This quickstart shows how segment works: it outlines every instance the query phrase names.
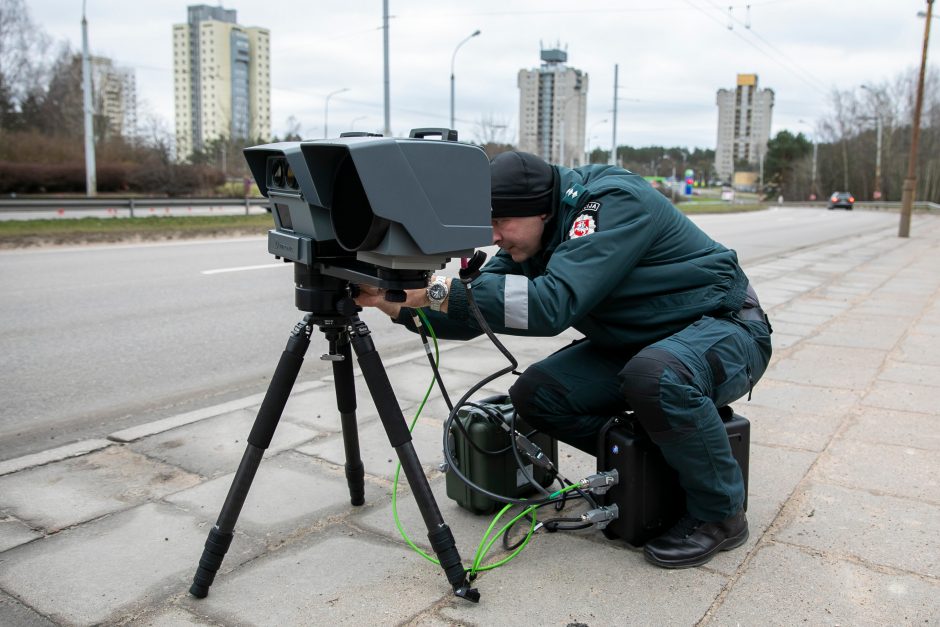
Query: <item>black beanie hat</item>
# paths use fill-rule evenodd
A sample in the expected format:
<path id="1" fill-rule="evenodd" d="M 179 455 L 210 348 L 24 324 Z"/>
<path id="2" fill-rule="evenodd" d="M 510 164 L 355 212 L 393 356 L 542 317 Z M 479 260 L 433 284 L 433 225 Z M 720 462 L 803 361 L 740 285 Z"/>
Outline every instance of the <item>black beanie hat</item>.
<path id="1" fill-rule="evenodd" d="M 556 184 L 556 169 L 537 156 L 526 152 L 512 151 L 499 154 L 491 160 L 491 205 L 493 218 L 532 216 L 553 213 L 553 194 Z"/>

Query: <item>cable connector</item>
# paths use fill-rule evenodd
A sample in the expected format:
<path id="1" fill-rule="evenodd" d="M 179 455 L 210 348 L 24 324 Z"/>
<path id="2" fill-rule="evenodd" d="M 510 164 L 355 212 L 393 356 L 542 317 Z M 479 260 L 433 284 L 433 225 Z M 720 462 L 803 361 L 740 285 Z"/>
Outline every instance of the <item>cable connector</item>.
<path id="1" fill-rule="evenodd" d="M 554 466 L 550 458 L 544 454 L 542 450 L 525 436 L 518 433 L 515 436 L 516 447 L 522 452 L 536 465 L 543 468 L 551 470 Z"/>
<path id="2" fill-rule="evenodd" d="M 590 510 L 581 515 L 581 520 L 592 525 L 601 530 L 607 527 L 611 521 L 619 518 L 619 507 L 615 504 L 608 506 L 604 506 Z"/>
<path id="3" fill-rule="evenodd" d="M 603 495 L 613 486 L 619 483 L 619 473 L 615 468 L 614 470 L 603 472 L 588 476 L 580 481 L 580 487 L 584 490 L 589 490 L 598 495 Z"/>

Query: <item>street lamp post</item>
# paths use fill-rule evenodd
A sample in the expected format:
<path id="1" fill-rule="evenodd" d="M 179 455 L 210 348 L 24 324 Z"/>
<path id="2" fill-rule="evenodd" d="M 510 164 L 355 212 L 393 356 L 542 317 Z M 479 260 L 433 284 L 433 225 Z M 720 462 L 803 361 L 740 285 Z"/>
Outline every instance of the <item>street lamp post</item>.
<path id="1" fill-rule="evenodd" d="M 369 116 L 361 115 L 363 116 L 358 116 L 352 119 L 350 123 L 350 131 L 354 131 L 354 127 L 356 122 L 360 120 L 366 119 Z"/>
<path id="2" fill-rule="evenodd" d="M 911 149 L 908 167 L 908 172 L 903 185 L 901 212 L 899 226 L 899 237 L 909 237 L 912 208 L 916 186 L 916 165 L 920 126 L 920 119 L 922 111 L 925 76 L 933 2 L 935 0 L 927 0 L 927 6 L 920 72 L 914 114 L 912 122 L 912 134 Z"/>
<path id="3" fill-rule="evenodd" d="M 325 99 L 324 118 L 324 138 L 328 138 L 328 120 L 329 102 L 332 96 L 348 91 L 349 91 L 349 88 L 342 88 L 331 92 L 327 95 Z"/>
<path id="4" fill-rule="evenodd" d="M 457 52 L 461 46 L 471 39 L 481 34 L 481 31 L 478 29 L 457 44 L 452 55 L 450 79 L 450 129 L 455 129 L 455 60 Z"/>
<path id="5" fill-rule="evenodd" d="M 96 196 L 97 190 L 93 115 L 91 71 L 88 42 L 87 21 L 85 15 L 85 4 L 83 0 L 82 17 L 82 39 L 83 43 L 82 60 L 83 88 L 84 138 L 86 177 L 86 196 Z"/>

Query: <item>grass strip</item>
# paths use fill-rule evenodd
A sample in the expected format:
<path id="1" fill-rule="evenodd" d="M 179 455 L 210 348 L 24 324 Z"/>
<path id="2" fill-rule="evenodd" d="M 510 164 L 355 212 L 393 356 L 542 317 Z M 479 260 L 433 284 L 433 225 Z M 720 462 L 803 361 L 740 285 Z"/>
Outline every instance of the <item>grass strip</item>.
<path id="1" fill-rule="evenodd" d="M 178 239 L 234 235 L 263 235 L 274 225 L 270 215 L 232 215 L 228 216 L 153 216 L 129 218 L 105 218 L 89 217 L 74 219 L 10 220 L 0 221 L 0 246 L 7 248 L 54 244 L 102 243 L 129 240 L 149 240 Z"/>

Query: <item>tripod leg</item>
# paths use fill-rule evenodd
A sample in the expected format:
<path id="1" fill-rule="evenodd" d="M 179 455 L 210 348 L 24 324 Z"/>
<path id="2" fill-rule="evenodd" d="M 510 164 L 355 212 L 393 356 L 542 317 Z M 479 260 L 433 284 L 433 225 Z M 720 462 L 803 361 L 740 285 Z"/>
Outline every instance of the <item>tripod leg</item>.
<path id="1" fill-rule="evenodd" d="M 327 336 L 331 354 L 338 353 L 343 359 L 333 362 L 334 384 L 341 423 L 346 458 L 345 471 L 352 505 L 359 506 L 364 504 L 364 467 L 361 459 L 356 418 L 356 402 L 351 352 L 348 336 L 337 340 L 334 334 Z"/>
<path id="2" fill-rule="evenodd" d="M 232 541 L 234 527 L 264 453 L 270 443 L 302 364 L 303 359 L 310 342 L 311 326 L 311 315 L 307 315 L 294 329 L 282 354 L 248 438 L 248 444 L 216 523 L 209 533 L 190 591 L 197 599 L 206 597 L 216 574 Z"/>
<path id="3" fill-rule="evenodd" d="M 444 521 L 414 448 L 411 435 L 367 326 L 353 314 L 350 318 L 351 329 L 350 338 L 366 381 L 386 431 L 390 443 L 395 449 L 429 533 L 428 537 L 449 582 L 452 586 L 456 595 L 475 602 L 479 601 L 479 592 L 470 586 L 451 530 Z"/>

